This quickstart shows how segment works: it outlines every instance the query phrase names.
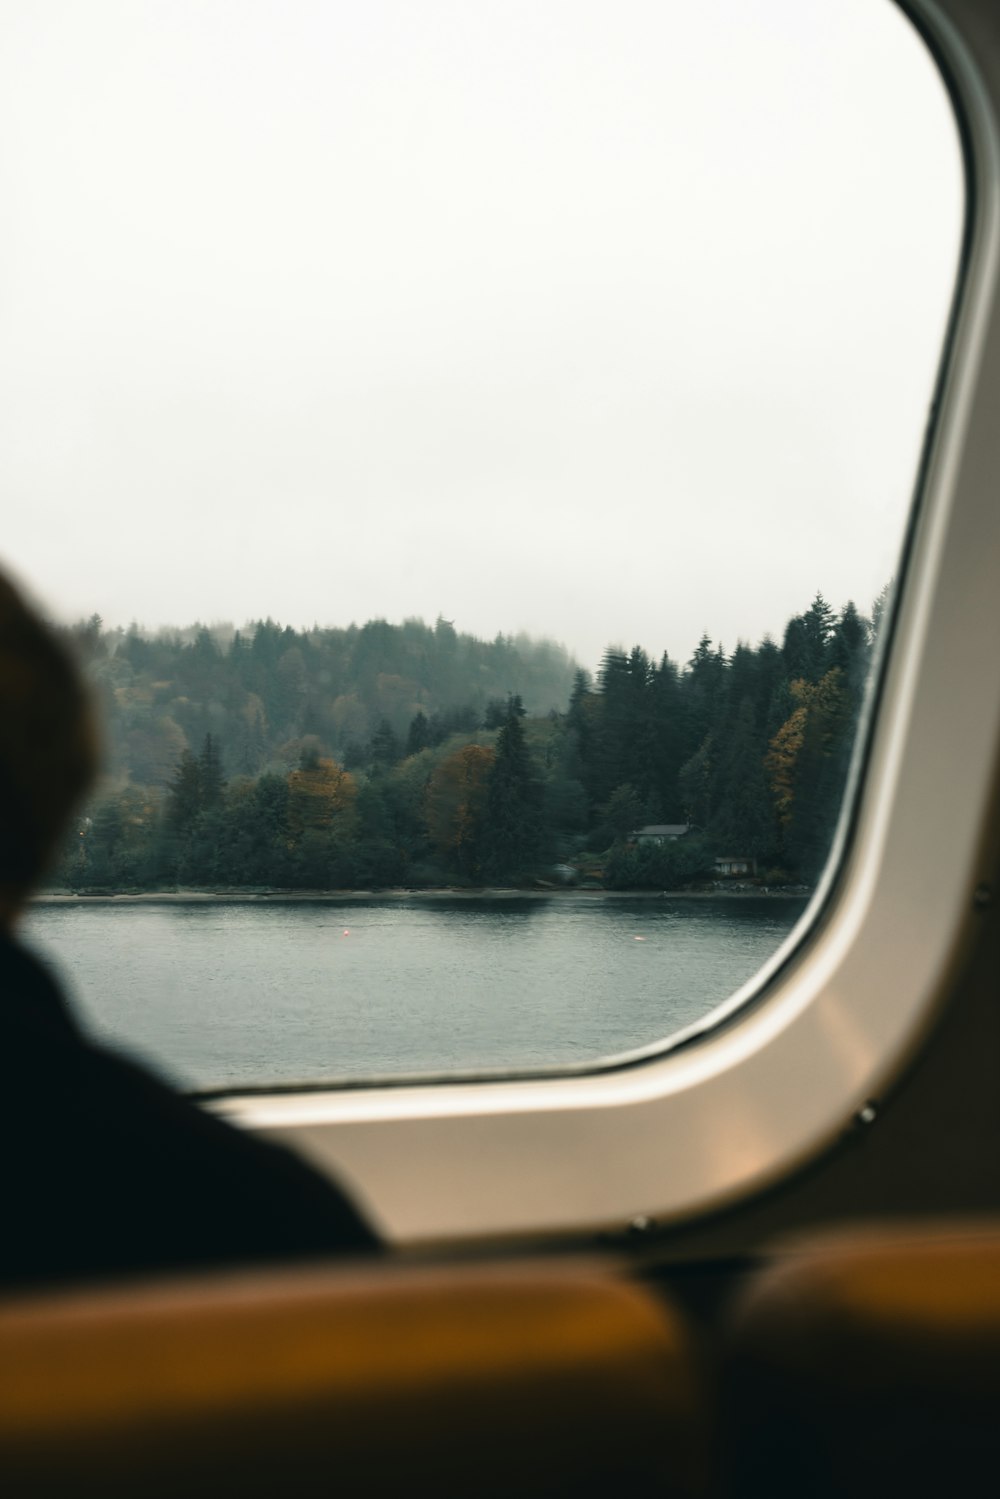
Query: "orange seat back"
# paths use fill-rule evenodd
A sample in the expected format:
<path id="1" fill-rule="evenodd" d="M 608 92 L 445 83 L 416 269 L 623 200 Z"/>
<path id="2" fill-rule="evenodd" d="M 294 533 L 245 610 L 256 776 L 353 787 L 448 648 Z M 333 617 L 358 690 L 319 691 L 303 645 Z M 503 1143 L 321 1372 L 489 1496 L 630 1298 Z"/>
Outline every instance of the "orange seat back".
<path id="1" fill-rule="evenodd" d="M 394 1494 L 462 1495 L 613 1494 L 641 1481 L 643 1494 L 690 1495 L 702 1489 L 701 1398 L 686 1336 L 676 1316 L 650 1296 L 594 1266 L 550 1261 L 499 1266 L 319 1268 L 203 1276 L 119 1289 L 34 1296 L 0 1306 L 0 1490 L 11 1495 L 168 1496 Z"/>

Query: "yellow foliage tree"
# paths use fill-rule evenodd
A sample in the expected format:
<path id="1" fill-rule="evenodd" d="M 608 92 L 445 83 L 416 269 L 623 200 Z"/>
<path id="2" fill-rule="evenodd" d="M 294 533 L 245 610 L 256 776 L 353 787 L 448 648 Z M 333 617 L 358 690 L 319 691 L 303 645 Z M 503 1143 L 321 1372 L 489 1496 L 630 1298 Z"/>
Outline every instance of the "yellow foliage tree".
<path id="1" fill-rule="evenodd" d="M 791 683 L 790 690 L 798 705 L 772 738 L 764 763 L 774 801 L 777 818 L 781 825 L 787 826 L 791 820 L 794 797 L 794 784 L 795 768 L 804 739 L 810 699 L 815 688 L 803 678 Z"/>
<path id="2" fill-rule="evenodd" d="M 494 751 L 486 746 L 467 744 L 449 755 L 435 770 L 428 783 L 425 798 L 425 817 L 431 842 L 440 853 L 469 868 L 476 862 L 476 841 L 481 813 L 484 805 L 489 774 L 494 758 Z"/>
<path id="3" fill-rule="evenodd" d="M 355 779 L 332 759 L 315 756 L 304 756 L 302 765 L 288 775 L 289 799 L 289 827 L 294 841 L 307 831 L 322 832 L 331 829 L 336 818 L 352 810 L 357 793 Z"/>
<path id="4" fill-rule="evenodd" d="M 814 684 L 800 678 L 789 685 L 797 706 L 771 740 L 765 764 L 779 822 L 787 828 L 793 815 L 795 781 L 804 745 L 809 737 L 814 756 L 828 757 L 848 731 L 851 717 L 850 699 L 843 670 L 835 666 Z"/>

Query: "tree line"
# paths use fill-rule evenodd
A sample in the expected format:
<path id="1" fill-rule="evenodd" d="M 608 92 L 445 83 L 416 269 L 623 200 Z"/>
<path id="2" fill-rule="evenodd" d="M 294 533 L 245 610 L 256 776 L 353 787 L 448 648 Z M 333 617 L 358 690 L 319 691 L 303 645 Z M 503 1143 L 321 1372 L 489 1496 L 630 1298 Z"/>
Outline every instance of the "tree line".
<path id="1" fill-rule="evenodd" d="M 108 713 L 108 771 L 102 789 L 75 827 L 56 870 L 55 884 L 73 889 L 268 888 L 312 889 L 495 884 L 580 879 L 619 888 L 670 888 L 711 879 L 718 857 L 749 859 L 767 884 L 814 881 L 824 863 L 835 824 L 883 601 L 865 619 L 851 602 L 838 613 L 820 596 L 787 624 L 780 645 L 770 638 L 726 652 L 704 635 L 686 665 L 612 648 L 605 653 L 595 681 L 552 642 L 460 636 L 446 620 L 297 633 L 266 620 L 245 633 L 202 629 L 147 638 L 137 629 L 109 632 L 94 618 L 72 631 Z M 656 823 L 686 827 L 684 836 L 661 843 L 636 838 L 637 830 Z"/>

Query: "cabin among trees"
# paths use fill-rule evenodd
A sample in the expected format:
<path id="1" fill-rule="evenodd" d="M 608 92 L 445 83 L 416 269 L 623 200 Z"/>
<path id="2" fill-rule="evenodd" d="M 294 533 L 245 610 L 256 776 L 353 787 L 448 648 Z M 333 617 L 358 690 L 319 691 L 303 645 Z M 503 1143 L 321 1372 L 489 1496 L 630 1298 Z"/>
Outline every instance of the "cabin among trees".
<path id="1" fill-rule="evenodd" d="M 614 889 L 671 888 L 738 875 L 774 884 L 815 880 L 830 844 L 882 604 L 866 620 L 850 602 L 837 615 L 819 594 L 805 611 L 788 622 L 782 642 L 739 643 L 730 654 L 704 635 L 686 665 L 611 648 L 594 681 L 555 643 L 500 636 L 487 643 L 459 633 L 444 619 L 299 632 L 267 620 L 240 631 L 223 627 L 161 632 L 106 630 L 97 616 L 72 630 L 108 724 L 104 783 L 70 838 L 55 877 L 59 886 L 78 890 L 202 888 L 354 888 L 547 882 L 556 865 L 589 872 Z"/>
<path id="2" fill-rule="evenodd" d="M 757 875 L 757 864 L 755 859 L 741 856 L 722 855 L 716 856 L 713 862 L 713 870 L 716 875 L 725 878 L 751 878 Z"/>
<path id="3" fill-rule="evenodd" d="M 634 832 L 632 836 L 632 841 L 639 845 L 649 844 L 658 845 L 678 839 L 687 835 L 695 829 L 688 823 L 672 824 L 654 823 L 645 825 Z"/>

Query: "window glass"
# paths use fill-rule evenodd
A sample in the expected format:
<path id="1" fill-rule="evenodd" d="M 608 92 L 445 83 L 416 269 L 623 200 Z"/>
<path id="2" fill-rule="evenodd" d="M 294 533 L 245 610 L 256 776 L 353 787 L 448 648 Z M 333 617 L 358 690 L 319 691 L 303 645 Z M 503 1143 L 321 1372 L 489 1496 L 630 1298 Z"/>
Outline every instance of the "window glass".
<path id="1" fill-rule="evenodd" d="M 90 1023 L 195 1086 L 586 1064 L 662 1040 L 707 1014 L 754 974 L 792 929 L 825 866 L 887 590 L 896 571 L 956 273 L 963 210 L 960 149 L 945 90 L 917 34 L 885 0 L 665 3 L 239 0 L 123 4 L 8 0 L 0 14 L 0 378 L 5 560 L 83 652 L 106 721 L 106 773 L 72 829 L 26 933 L 62 966 Z"/>

